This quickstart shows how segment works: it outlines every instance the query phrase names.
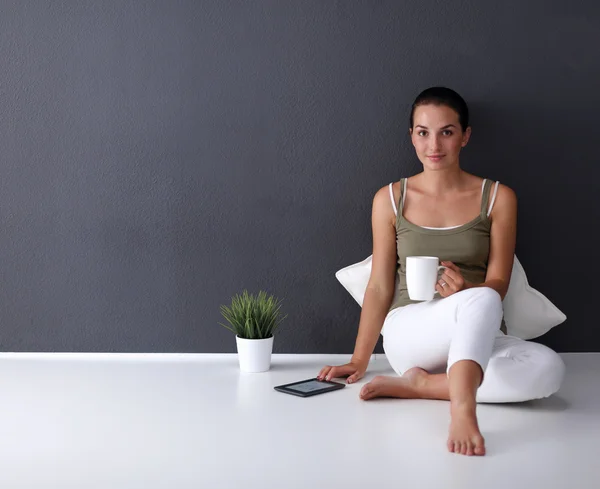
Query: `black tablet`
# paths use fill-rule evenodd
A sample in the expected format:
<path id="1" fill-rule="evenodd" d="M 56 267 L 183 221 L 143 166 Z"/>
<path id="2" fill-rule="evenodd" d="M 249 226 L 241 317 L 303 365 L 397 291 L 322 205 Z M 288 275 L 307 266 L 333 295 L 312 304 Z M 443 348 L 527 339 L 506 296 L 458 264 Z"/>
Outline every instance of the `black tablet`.
<path id="1" fill-rule="evenodd" d="M 345 384 L 329 381 L 322 381 L 315 378 L 305 380 L 283 385 L 273 387 L 275 390 L 286 393 L 302 397 L 307 397 L 324 393 L 337 390 L 345 387 Z"/>

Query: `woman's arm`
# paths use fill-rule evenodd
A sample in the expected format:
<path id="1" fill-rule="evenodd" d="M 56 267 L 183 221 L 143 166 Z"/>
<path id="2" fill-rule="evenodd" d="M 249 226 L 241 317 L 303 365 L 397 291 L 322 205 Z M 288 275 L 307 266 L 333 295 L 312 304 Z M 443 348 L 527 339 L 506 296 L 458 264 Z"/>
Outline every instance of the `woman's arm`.
<path id="1" fill-rule="evenodd" d="M 388 186 L 382 188 L 376 193 L 373 201 L 372 216 L 373 249 L 371 274 L 365 293 L 360 319 L 358 332 L 352 361 L 366 366 L 375 347 L 394 295 L 396 263 L 397 258 L 396 245 L 395 215 L 390 200 Z"/>
<path id="2" fill-rule="evenodd" d="M 497 291 L 503 300 L 507 293 L 513 265 L 516 242 L 517 216 L 517 198 L 513 190 L 506 186 L 499 185 L 495 203 L 491 213 L 490 250 L 486 277 L 483 283 L 475 285 L 465 282 L 464 288 L 481 287 L 490 287 Z"/>
<path id="3" fill-rule="evenodd" d="M 371 272 L 368 284 L 365 293 L 354 352 L 350 362 L 340 366 L 324 366 L 317 375 L 318 379 L 326 378 L 328 380 L 335 377 L 348 376 L 347 383 L 354 383 L 364 376 L 394 295 L 396 262 L 396 244 L 395 215 L 390 201 L 388 187 L 384 187 L 377 192 L 373 200 L 372 215 L 373 248 Z"/>

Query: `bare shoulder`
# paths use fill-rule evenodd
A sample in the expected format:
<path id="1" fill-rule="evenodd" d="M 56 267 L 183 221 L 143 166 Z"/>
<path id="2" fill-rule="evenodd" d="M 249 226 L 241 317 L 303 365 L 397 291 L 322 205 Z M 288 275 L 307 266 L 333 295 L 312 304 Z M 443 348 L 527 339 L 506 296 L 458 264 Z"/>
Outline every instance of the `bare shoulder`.
<path id="1" fill-rule="evenodd" d="M 388 219 L 395 219 L 395 214 L 390 194 L 389 184 L 388 184 L 378 190 L 375 195 L 373 201 L 373 214 L 376 214 L 380 217 Z M 392 184 L 394 200 L 396 202 L 399 195 L 399 181 Z"/>
<path id="2" fill-rule="evenodd" d="M 396 263 L 397 258 L 396 243 L 395 215 L 390 195 L 389 184 L 377 191 L 373 200 L 372 223 L 373 242 L 372 265 L 368 288 L 378 290 L 391 298 L 394 290 Z"/>
<path id="3" fill-rule="evenodd" d="M 496 199 L 496 203 L 501 206 L 511 206 L 516 205 L 517 201 L 517 197 L 515 192 L 509 187 L 503 184 L 499 184 Z"/>
<path id="4" fill-rule="evenodd" d="M 498 189 L 492 210 L 490 216 L 492 220 L 496 217 L 505 216 L 511 216 L 516 215 L 517 203 L 517 197 L 515 192 L 509 187 L 503 184 L 499 184 Z M 490 192 L 490 205 L 492 197 L 494 192 Z"/>

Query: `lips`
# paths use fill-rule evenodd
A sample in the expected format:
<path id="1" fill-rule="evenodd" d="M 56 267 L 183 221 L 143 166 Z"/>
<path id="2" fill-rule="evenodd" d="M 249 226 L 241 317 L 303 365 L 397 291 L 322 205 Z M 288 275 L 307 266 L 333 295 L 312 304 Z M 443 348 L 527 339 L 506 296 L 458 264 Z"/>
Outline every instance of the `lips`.
<path id="1" fill-rule="evenodd" d="M 434 161 L 438 161 L 444 157 L 446 155 L 440 154 L 438 155 L 428 155 L 428 158 Z"/>

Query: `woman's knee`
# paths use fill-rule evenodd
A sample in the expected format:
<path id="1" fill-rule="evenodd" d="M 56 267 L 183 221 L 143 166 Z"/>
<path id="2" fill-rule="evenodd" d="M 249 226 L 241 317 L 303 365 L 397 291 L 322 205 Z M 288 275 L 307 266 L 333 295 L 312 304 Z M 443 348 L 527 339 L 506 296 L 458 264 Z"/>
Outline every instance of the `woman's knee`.
<path id="1" fill-rule="evenodd" d="M 495 305 L 501 305 L 502 302 L 500 294 L 494 289 L 490 287 L 484 286 L 486 287 L 473 287 L 469 289 L 465 289 L 470 293 L 470 298 L 473 300 L 481 301 Z"/>
<path id="2" fill-rule="evenodd" d="M 492 323 L 499 322 L 502 320 L 503 310 L 502 300 L 500 294 L 495 290 L 489 287 L 474 287 L 460 292 L 460 294 L 465 294 L 465 300 L 462 304 L 462 308 L 472 311 L 474 309 L 485 313 L 486 318 L 493 319 Z"/>

